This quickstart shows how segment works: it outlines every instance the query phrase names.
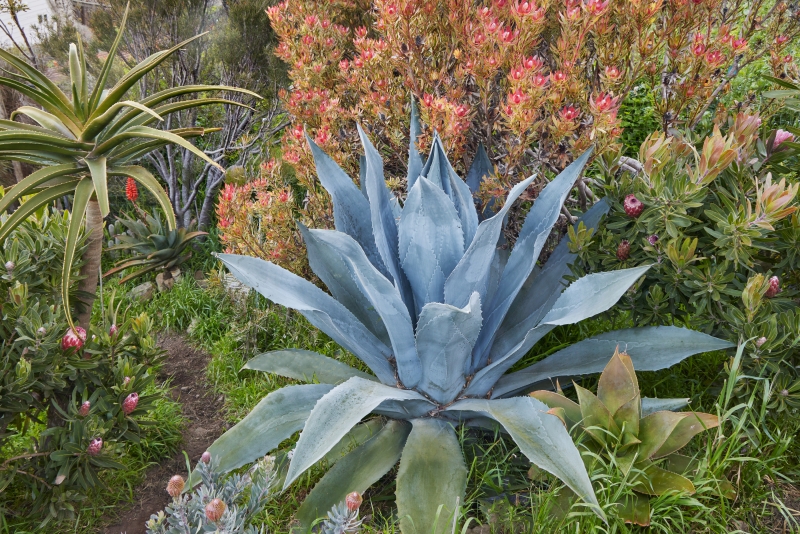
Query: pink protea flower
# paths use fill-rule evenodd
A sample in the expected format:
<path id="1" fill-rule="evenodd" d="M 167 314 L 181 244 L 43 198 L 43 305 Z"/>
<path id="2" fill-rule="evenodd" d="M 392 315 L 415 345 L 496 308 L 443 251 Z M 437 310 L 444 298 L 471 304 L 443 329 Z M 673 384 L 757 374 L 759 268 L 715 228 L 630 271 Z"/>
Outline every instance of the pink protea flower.
<path id="1" fill-rule="evenodd" d="M 790 142 L 794 141 L 794 135 L 787 131 L 780 129 L 778 129 L 775 134 L 775 137 L 773 145 L 773 149 L 777 148 L 786 141 L 790 141 Z"/>
<path id="2" fill-rule="evenodd" d="M 550 76 L 553 83 L 560 83 L 566 80 L 567 76 L 563 71 L 556 71 L 550 74 Z"/>
<path id="3" fill-rule="evenodd" d="M 207 519 L 213 523 L 217 523 L 222 517 L 226 508 L 226 504 L 220 499 L 216 498 L 207 504 L 205 508 L 205 514 Z"/>
<path id="4" fill-rule="evenodd" d="M 169 481 L 166 488 L 169 495 L 175 498 L 179 497 L 183 490 L 185 486 L 185 482 L 183 478 L 179 475 L 174 475 Z"/>
<path id="5" fill-rule="evenodd" d="M 655 245 L 658 241 L 659 240 L 659 236 L 654 234 L 655 235 L 651 235 L 647 238 L 648 242 L 652 245 Z"/>
<path id="6" fill-rule="evenodd" d="M 559 113 L 562 119 L 568 121 L 572 121 L 576 119 L 579 115 L 579 110 L 573 106 L 565 106 Z"/>
<path id="7" fill-rule="evenodd" d="M 62 350 L 68 350 L 73 348 L 78 349 L 82 348 L 86 340 L 87 336 L 85 329 L 81 327 L 76 327 L 73 329 L 69 329 L 65 335 L 63 336 L 61 344 Z"/>
<path id="8" fill-rule="evenodd" d="M 536 56 L 532 56 L 524 59 L 523 62 L 523 67 L 528 70 L 534 70 L 538 69 L 543 66 L 543 61 L 540 57 Z"/>
<path id="9" fill-rule="evenodd" d="M 116 324 L 112 324 L 109 330 L 109 334 L 111 337 L 115 337 L 118 333 L 118 328 Z"/>
<path id="10" fill-rule="evenodd" d="M 135 410 L 137 406 L 139 401 L 139 397 L 138 393 L 134 392 L 126 397 L 122 404 L 122 409 L 125 415 L 129 415 Z"/>
<path id="11" fill-rule="evenodd" d="M 621 73 L 620 69 L 616 66 L 612 65 L 611 66 L 607 66 L 605 69 L 605 73 L 608 78 L 614 80 L 619 78 L 621 74 Z"/>
<path id="12" fill-rule="evenodd" d="M 88 401 L 84 401 L 81 405 L 80 409 L 78 411 L 79 415 L 83 417 L 85 417 L 89 414 L 91 407 L 91 403 Z"/>
<path id="13" fill-rule="evenodd" d="M 209 451 L 205 451 L 201 456 L 201 461 L 206 464 L 210 463 L 211 459 L 211 455 Z"/>
<path id="14" fill-rule="evenodd" d="M 363 501 L 363 497 L 357 492 L 352 492 L 346 496 L 345 502 L 348 509 L 352 512 L 354 512 L 358 510 Z"/>
<path id="15" fill-rule="evenodd" d="M 628 259 L 630 254 L 630 244 L 628 240 L 623 240 L 619 243 L 616 255 L 619 261 L 624 261 Z"/>
<path id="16" fill-rule="evenodd" d="M 627 215 L 632 218 L 638 218 L 644 210 L 644 205 L 634 194 L 630 194 L 625 197 L 623 204 L 624 210 Z"/>
<path id="17" fill-rule="evenodd" d="M 91 456 L 97 456 L 100 452 L 103 446 L 103 442 L 102 438 L 94 438 L 90 443 L 88 447 L 86 452 Z"/>
<path id="18" fill-rule="evenodd" d="M 776 42 L 778 45 L 782 45 L 786 43 L 790 39 L 786 36 L 784 35 L 780 35 L 776 38 Z"/>
<path id="19" fill-rule="evenodd" d="M 781 292 L 780 281 L 777 276 L 772 276 L 769 280 L 769 286 L 765 294 L 766 298 L 772 298 Z"/>

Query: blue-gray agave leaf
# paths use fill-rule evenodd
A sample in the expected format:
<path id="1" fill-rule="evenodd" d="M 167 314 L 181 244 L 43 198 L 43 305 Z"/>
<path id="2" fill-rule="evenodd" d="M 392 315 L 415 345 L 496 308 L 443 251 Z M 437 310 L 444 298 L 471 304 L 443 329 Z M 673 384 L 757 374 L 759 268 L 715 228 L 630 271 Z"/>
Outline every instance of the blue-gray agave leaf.
<path id="1" fill-rule="evenodd" d="M 383 162 L 379 154 L 359 125 L 358 130 L 365 152 L 366 169 L 365 178 L 375 242 L 379 253 L 394 283 L 411 313 L 415 312 L 413 305 L 413 294 L 400 264 L 398 253 L 398 236 L 397 223 L 391 201 L 392 195 L 385 182 L 383 170 Z"/>
<path id="2" fill-rule="evenodd" d="M 388 272 L 377 250 L 373 233 L 373 227 L 370 215 L 370 205 L 364 194 L 358 190 L 350 177 L 323 151 L 316 144 L 310 137 L 306 137 L 316 164 L 317 174 L 321 184 L 331 194 L 334 211 L 334 220 L 336 229 L 349 235 L 357 241 L 375 267 L 387 276 Z M 366 166 L 362 164 L 362 170 L 366 171 Z M 364 182 L 362 177 L 362 188 Z"/>
<path id="3" fill-rule="evenodd" d="M 414 341 L 414 331 L 409 313 L 398 291 L 369 261 L 356 242 L 349 236 L 338 231 L 310 230 L 300 226 L 307 244 L 311 265 L 339 302 L 362 307 L 362 313 L 369 322 L 364 324 L 372 325 L 388 338 L 387 342 L 392 348 L 400 380 L 408 387 L 415 387 L 420 380 L 422 372 Z"/>
<path id="4" fill-rule="evenodd" d="M 469 357 L 480 330 L 482 321 L 479 294 L 474 292 L 468 305 L 462 309 L 450 305 L 433 302 L 425 305 L 419 317 L 416 332 L 416 344 L 423 371 L 420 388 L 435 401 L 441 404 L 447 404 L 454 400 L 464 386 L 469 364 Z"/>
<path id="5" fill-rule="evenodd" d="M 505 317 L 508 310 L 530 274 L 552 228 L 557 220 L 566 197 L 583 170 L 591 154 L 590 149 L 571 164 L 558 176 L 542 190 L 526 218 L 516 243 L 501 277 L 497 292 L 491 302 L 486 307 L 484 327 L 475 348 L 473 356 L 473 371 L 485 365 L 498 328 Z"/>
<path id="6" fill-rule="evenodd" d="M 407 189 L 410 190 L 422 172 L 423 166 L 422 159 L 417 146 L 417 142 L 418 138 L 421 133 L 421 126 L 416 101 L 412 96 L 411 103 L 410 136 L 409 147 L 409 153 L 407 177 Z"/>
<path id="7" fill-rule="evenodd" d="M 375 374 L 383 383 L 390 384 L 396 383 L 394 371 L 388 360 L 391 356 L 391 350 L 373 334 L 345 307 L 311 283 L 269 262 L 250 257 L 226 254 L 219 254 L 219 258 L 240 281 L 251 287 L 275 303 L 297 310 L 308 319 L 310 323 L 322 330 L 343 347 L 357 355 Z"/>
<path id="8" fill-rule="evenodd" d="M 417 314 L 428 302 L 442 302 L 444 298 L 444 287 L 445 281 L 464 254 L 464 240 L 460 221 L 452 203 L 445 193 L 426 178 L 420 177 L 408 194 L 402 213 L 399 226 L 399 254 L 401 265 L 412 288 Z"/>

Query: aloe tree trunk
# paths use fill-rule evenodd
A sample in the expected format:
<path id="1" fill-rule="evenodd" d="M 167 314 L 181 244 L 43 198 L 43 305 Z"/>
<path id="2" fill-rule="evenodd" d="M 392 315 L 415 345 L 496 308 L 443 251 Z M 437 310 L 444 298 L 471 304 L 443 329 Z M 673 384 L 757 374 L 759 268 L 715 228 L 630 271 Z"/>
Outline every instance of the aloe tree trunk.
<path id="1" fill-rule="evenodd" d="M 94 198 L 88 202 L 86 214 L 86 229 L 88 233 L 88 247 L 84 255 L 85 263 L 81 269 L 80 274 L 82 278 L 79 284 L 79 291 L 83 294 L 80 298 L 83 307 L 78 316 L 78 323 L 88 331 L 98 283 L 102 249 L 103 235 L 103 219 L 98 201 Z"/>

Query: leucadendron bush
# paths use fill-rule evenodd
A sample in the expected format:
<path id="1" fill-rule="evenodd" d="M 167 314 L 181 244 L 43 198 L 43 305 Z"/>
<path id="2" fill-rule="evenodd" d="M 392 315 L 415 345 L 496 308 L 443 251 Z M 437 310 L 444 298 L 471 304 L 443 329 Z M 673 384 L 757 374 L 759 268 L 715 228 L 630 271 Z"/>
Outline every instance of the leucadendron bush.
<path id="1" fill-rule="evenodd" d="M 608 159 L 598 174 L 611 209 L 603 222 L 593 233 L 584 226 L 570 232 L 570 250 L 581 255 L 580 273 L 603 269 L 626 269 L 646 265 L 651 266 L 635 289 L 621 300 L 619 309 L 629 311 L 636 324 L 684 324 L 740 344 L 752 338 L 744 363 L 748 375 L 779 375 L 775 408 L 798 407 L 800 400 L 796 353 L 800 343 L 800 315 L 797 304 L 800 263 L 800 223 L 797 192 L 800 187 L 795 174 L 786 171 L 797 148 L 791 131 L 763 131 L 759 117 L 738 114 L 702 140 L 689 133 L 669 135 L 652 133 L 640 148 L 638 160 L 623 160 L 622 166 Z"/>
<path id="2" fill-rule="evenodd" d="M 584 340 L 517 372 L 507 372 L 557 325 L 572 324 L 610 309 L 650 266 L 587 275 L 566 287 L 562 281 L 575 257 L 563 241 L 540 267 L 536 263 L 566 198 L 591 155 L 587 151 L 543 189 L 527 215 L 513 250 L 500 246 L 505 215 L 534 180 L 533 176 L 514 187 L 497 213 L 480 222 L 468 185 L 454 172 L 437 137 L 425 163 L 413 142 L 409 150 L 409 192 L 402 207 L 386 186 L 382 159 L 364 132 L 360 131 L 365 156 L 363 190 L 309 138 L 320 181 L 333 198 L 336 231 L 301 228 L 308 250 L 310 265 L 329 292 L 263 259 L 226 254 L 218 256 L 236 277 L 275 303 L 294 309 L 363 362 L 364 371 L 308 350 L 293 348 L 258 355 L 244 366 L 309 382 L 273 391 L 209 449 L 225 471 L 258 459 L 301 429 L 283 484 L 285 489 L 318 462 L 354 439 L 361 444 L 335 463 L 306 498 L 296 515 L 303 529 L 351 491 L 363 492 L 398 463 L 396 501 L 401 530 L 407 534 L 449 531 L 465 494 L 468 472 L 455 429 L 462 425 L 504 429 L 530 461 L 559 478 L 597 513 L 602 515 L 580 454 L 563 424 L 543 403 L 521 393 L 548 386 L 553 378 L 601 372 L 617 346 L 625 346 L 641 371 L 665 368 L 695 353 L 731 347 L 729 343 L 698 332 L 669 326 L 615 331 Z M 598 202 L 582 219 L 593 228 L 607 205 Z M 417 117 L 412 112 L 412 132 L 420 131 Z"/>

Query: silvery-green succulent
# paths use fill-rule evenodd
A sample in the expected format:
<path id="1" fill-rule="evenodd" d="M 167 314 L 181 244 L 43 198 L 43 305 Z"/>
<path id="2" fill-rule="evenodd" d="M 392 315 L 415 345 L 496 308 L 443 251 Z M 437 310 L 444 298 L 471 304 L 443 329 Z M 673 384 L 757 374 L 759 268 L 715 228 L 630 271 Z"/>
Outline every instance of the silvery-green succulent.
<path id="1" fill-rule="evenodd" d="M 406 534 L 450 531 L 458 500 L 463 501 L 468 474 L 455 429 L 458 425 L 498 426 L 512 438 L 530 461 L 556 476 L 602 516 L 581 457 L 563 424 L 539 400 L 518 394 L 548 386 L 554 378 L 601 372 L 617 346 L 625 347 L 639 370 L 663 369 L 692 354 L 729 347 L 728 342 L 673 326 L 622 330 L 587 339 L 516 372 L 507 373 L 554 326 L 575 323 L 611 308 L 648 267 L 587 275 L 565 287 L 564 278 L 574 257 L 562 241 L 542 266 L 536 263 L 566 198 L 590 157 L 587 151 L 544 188 L 532 206 L 511 252 L 499 246 L 506 212 L 534 180 L 533 176 L 513 187 L 502 208 L 481 223 L 468 185 L 456 175 L 437 136 L 425 164 L 415 146 L 420 127 L 412 106 L 412 138 L 408 169 L 408 195 L 401 207 L 386 185 L 381 157 L 363 131 L 359 130 L 364 149 L 361 189 L 309 138 L 320 181 L 332 197 L 336 230 L 302 230 L 311 267 L 331 293 L 271 263 L 255 258 L 225 254 L 218 256 L 239 280 L 276 303 L 294 309 L 365 363 L 370 374 L 311 351 L 290 349 L 258 355 L 244 367 L 308 381 L 272 392 L 210 448 L 225 469 L 234 469 L 263 455 L 301 430 L 284 482 L 284 489 L 318 461 L 336 462 L 308 496 L 297 515 L 304 528 L 352 491 L 363 492 L 399 462 L 396 496 L 401 529 Z M 599 202 L 581 218 L 586 226 L 595 228 L 607 206 Z M 468 183 L 490 167 L 484 157 L 476 158 Z M 357 447 L 340 458 L 351 442 Z"/>

